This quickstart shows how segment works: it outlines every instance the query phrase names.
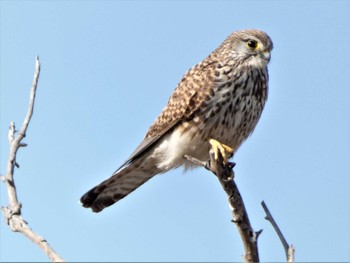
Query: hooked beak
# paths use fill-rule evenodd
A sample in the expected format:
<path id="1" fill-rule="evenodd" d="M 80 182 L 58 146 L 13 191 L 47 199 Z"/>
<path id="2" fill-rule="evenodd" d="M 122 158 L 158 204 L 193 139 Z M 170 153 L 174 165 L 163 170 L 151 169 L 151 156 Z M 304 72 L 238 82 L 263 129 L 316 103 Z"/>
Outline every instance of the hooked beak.
<path id="1" fill-rule="evenodd" d="M 270 52 L 268 51 L 263 51 L 261 54 L 261 58 L 267 62 L 267 64 L 270 60 L 271 56 L 270 57 Z"/>

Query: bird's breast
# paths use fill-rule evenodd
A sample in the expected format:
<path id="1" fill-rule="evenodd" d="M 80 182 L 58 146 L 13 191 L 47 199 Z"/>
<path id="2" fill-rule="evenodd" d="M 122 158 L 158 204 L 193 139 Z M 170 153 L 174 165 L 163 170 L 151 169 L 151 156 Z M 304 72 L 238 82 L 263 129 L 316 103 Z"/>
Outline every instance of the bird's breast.
<path id="1" fill-rule="evenodd" d="M 212 93 L 213 95 L 211 99 L 200 107 L 200 110 L 189 125 L 193 125 L 197 127 L 197 134 L 201 136 L 201 141 L 206 142 L 211 138 L 215 139 L 231 147 L 236 151 L 241 144 L 253 131 L 261 115 L 267 96 L 267 84 L 265 72 L 256 70 L 241 74 L 233 73 L 232 77 L 221 83 L 214 88 Z"/>

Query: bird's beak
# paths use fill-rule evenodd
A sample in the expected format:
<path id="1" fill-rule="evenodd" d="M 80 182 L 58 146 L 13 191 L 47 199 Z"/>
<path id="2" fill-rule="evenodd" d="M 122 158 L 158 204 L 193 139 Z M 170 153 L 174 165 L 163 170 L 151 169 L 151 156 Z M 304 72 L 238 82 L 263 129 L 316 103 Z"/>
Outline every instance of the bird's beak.
<path id="1" fill-rule="evenodd" d="M 267 62 L 267 64 L 270 60 L 270 52 L 268 51 L 263 51 L 261 54 L 261 58 Z"/>

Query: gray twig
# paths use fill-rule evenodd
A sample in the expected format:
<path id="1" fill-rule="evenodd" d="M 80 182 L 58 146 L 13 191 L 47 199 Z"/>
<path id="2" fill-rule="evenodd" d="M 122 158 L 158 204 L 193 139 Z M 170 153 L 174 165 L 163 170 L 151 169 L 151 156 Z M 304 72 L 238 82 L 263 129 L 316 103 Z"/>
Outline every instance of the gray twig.
<path id="1" fill-rule="evenodd" d="M 36 57 L 36 63 L 34 77 L 30 93 L 29 108 L 21 128 L 16 137 L 16 131 L 14 122 L 10 123 L 8 138 L 10 147 L 9 158 L 8 158 L 6 175 L 1 177 L 2 181 L 6 182 L 9 201 L 9 205 L 6 207 L 1 207 L 6 221 L 12 231 L 21 233 L 33 242 L 39 246 L 52 262 L 63 262 L 64 260 L 58 255 L 44 238 L 40 236 L 31 229 L 23 218 L 21 212 L 21 204 L 18 200 L 16 187 L 14 179 L 14 175 L 15 167 L 20 167 L 16 161 L 17 150 L 28 145 L 22 142 L 22 140 L 26 135 L 27 129 L 33 114 L 36 91 L 40 73 L 40 62 L 38 57 Z"/>
<path id="2" fill-rule="evenodd" d="M 261 204 L 266 214 L 265 219 L 269 221 L 273 227 L 277 234 L 284 248 L 286 257 L 288 263 L 293 263 L 294 261 L 294 255 L 295 249 L 293 245 L 289 245 L 281 231 L 274 219 L 267 206 L 263 200 L 261 203 Z"/>

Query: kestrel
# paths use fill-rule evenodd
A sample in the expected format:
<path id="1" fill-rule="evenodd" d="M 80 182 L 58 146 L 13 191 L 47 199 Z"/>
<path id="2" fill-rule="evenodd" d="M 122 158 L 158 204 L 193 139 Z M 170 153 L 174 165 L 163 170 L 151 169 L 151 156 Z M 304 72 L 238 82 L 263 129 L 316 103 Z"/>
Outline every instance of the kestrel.
<path id="1" fill-rule="evenodd" d="M 193 165 L 183 155 L 188 155 L 203 161 L 209 160 L 209 151 L 211 147 L 223 154 L 225 160 L 233 155 L 242 143 L 254 130 L 263 110 L 268 94 L 268 72 L 267 65 L 270 60 L 270 53 L 273 47 L 273 43 L 268 35 L 260 30 L 253 29 L 234 32 L 228 36 L 225 41 L 204 60 L 190 69 L 182 78 L 162 112 L 150 127 L 144 139 L 127 161 L 106 180 L 93 188 L 81 197 L 81 202 L 84 207 L 90 208 L 95 212 L 99 212 L 123 198 L 154 176 L 168 171 L 183 165 L 186 168 Z"/>

